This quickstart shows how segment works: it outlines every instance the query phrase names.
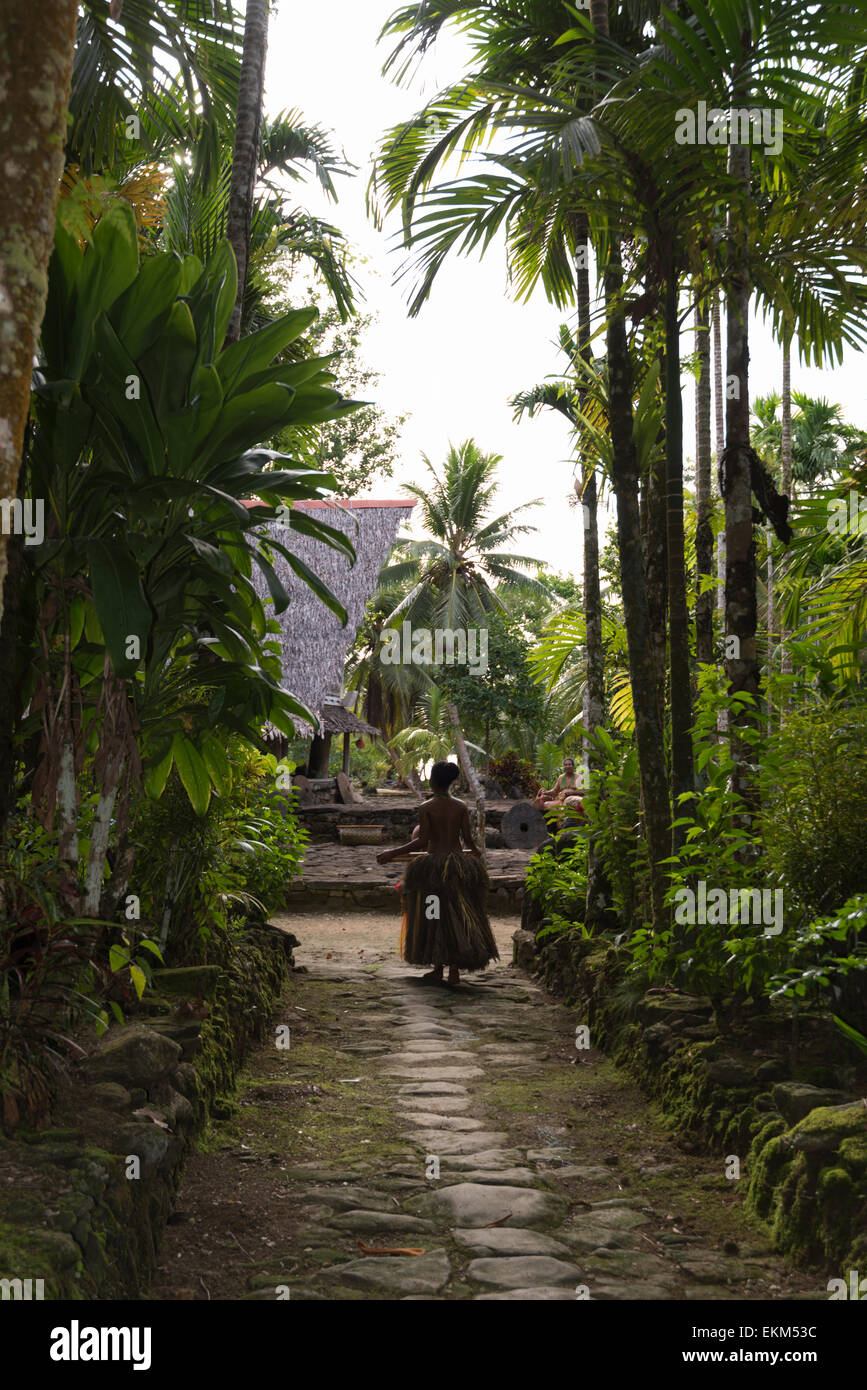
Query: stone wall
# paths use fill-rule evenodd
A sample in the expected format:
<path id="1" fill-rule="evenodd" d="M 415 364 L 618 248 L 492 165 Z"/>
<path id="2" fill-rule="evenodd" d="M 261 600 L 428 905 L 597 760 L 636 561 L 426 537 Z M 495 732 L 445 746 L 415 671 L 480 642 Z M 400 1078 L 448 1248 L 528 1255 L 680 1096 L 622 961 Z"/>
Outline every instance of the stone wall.
<path id="1" fill-rule="evenodd" d="M 0 1167 L 9 1181 L 0 1184 L 0 1279 L 43 1279 L 45 1299 L 133 1299 L 145 1292 L 155 1268 L 161 1235 L 180 1184 L 185 1158 L 215 1099 L 231 1090 L 246 1051 L 262 1040 L 286 980 L 295 938 L 266 927 L 245 932 L 227 965 L 155 971 L 153 992 L 146 992 L 144 1011 L 123 1026 L 112 1026 L 60 1092 L 51 1129 L 17 1131 L 0 1148 Z"/>
<path id="2" fill-rule="evenodd" d="M 565 935 L 537 949 L 533 931 L 515 933 L 515 959 L 574 1004 L 590 1031 L 590 1040 L 624 1066 L 659 1104 L 684 1148 L 719 1153 L 721 1165 L 736 1158 L 750 1208 L 770 1226 L 775 1247 L 800 1260 L 845 1272 L 867 1269 L 867 1086 L 853 1060 L 852 1050 L 822 1016 L 801 1013 L 795 1043 L 790 1015 L 774 1009 L 720 1022 L 709 1000 L 662 988 L 644 991 L 630 985 L 621 954 L 606 942 Z M 525 910 L 524 927 L 534 914 Z"/>

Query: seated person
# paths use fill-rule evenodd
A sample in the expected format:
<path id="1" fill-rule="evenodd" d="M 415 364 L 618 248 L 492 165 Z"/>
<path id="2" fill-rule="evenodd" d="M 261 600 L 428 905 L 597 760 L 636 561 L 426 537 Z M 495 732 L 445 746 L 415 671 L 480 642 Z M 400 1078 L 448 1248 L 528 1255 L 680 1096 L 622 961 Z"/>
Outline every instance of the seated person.
<path id="1" fill-rule="evenodd" d="M 548 790 L 542 790 L 534 800 L 533 805 L 543 811 L 549 802 L 563 803 L 568 796 L 574 798 L 580 790 L 574 759 L 570 757 L 565 757 L 563 765 L 563 772 L 558 778 L 553 788 Z"/>

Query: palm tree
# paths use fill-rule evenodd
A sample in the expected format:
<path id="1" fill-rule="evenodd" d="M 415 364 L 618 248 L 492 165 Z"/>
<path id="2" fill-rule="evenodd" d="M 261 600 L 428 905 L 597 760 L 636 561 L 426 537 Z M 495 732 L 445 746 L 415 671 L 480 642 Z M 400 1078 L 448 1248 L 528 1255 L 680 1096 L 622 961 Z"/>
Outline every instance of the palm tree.
<path id="1" fill-rule="evenodd" d="M 441 474 L 424 454 L 423 459 L 432 480 L 426 489 L 413 483 L 404 486 L 420 500 L 420 517 L 431 539 L 403 543 L 408 557 L 382 570 L 380 585 L 409 585 L 409 591 L 388 617 L 386 626 L 395 627 L 406 621 L 428 630 L 484 627 L 487 614 L 506 609 L 497 589 L 514 590 L 548 597 L 548 589 L 528 571 L 538 572 L 541 561 L 503 550 L 519 536 L 536 529 L 516 519 L 538 499 L 491 519 L 491 506 L 498 487 L 494 477 L 502 456 L 483 453 L 471 439 L 456 448 L 451 445 Z M 479 843 L 484 844 L 484 793 L 469 756 L 456 705 L 449 700 L 447 708 L 463 773 L 475 797 Z"/>
<path id="2" fill-rule="evenodd" d="M 698 371 L 695 417 L 696 429 L 696 530 L 695 535 L 697 592 L 695 606 L 696 656 L 699 663 L 712 663 L 714 659 L 713 590 L 709 586 L 713 568 L 713 536 L 711 524 L 712 505 L 711 476 L 711 361 L 709 304 L 707 299 L 699 295 L 695 312 L 695 324 Z"/>
<path id="3" fill-rule="evenodd" d="M 446 18 L 458 15 L 472 32 L 479 70 L 465 82 L 440 94 L 417 118 L 392 132 L 374 173 L 373 188 L 387 209 L 402 206 L 406 245 L 416 253 L 412 265 L 418 272 L 410 312 L 418 312 L 450 250 L 487 249 L 498 231 L 505 226 L 510 271 L 517 293 L 525 298 L 540 280 L 553 303 L 570 307 L 579 291 L 575 271 L 587 242 L 582 215 L 610 214 L 610 224 L 598 230 L 607 237 L 608 354 L 615 461 L 613 480 L 617 500 L 624 601 L 630 633 L 630 664 L 634 680 L 646 819 L 654 866 L 669 853 L 669 811 L 662 731 L 655 698 L 638 495 L 639 480 L 632 437 L 632 378 L 616 235 L 610 233 L 622 201 L 606 164 L 581 165 L 585 155 L 600 154 L 600 139 L 589 113 L 595 88 L 605 92 L 608 82 L 594 77 L 594 62 L 606 69 L 608 54 L 599 55 L 583 30 L 568 33 L 571 46 L 586 55 L 580 79 L 568 82 L 569 96 L 549 102 L 563 54 L 572 50 L 557 43 L 566 17 L 560 4 L 455 3 L 436 0 L 398 12 L 391 23 L 392 31 L 406 34 L 399 51 L 413 38 L 421 51 L 434 39 Z M 491 133 L 530 130 L 529 138 L 495 160 L 499 168 L 432 189 L 434 174 L 452 152 L 472 153 Z M 618 17 L 617 34 L 632 52 L 647 48 L 642 17 L 624 10 Z M 608 33 L 607 5 L 601 4 L 590 13 L 600 34 Z M 654 902 L 661 911 L 663 880 L 654 869 Z M 586 336 L 579 321 L 579 343 Z"/>
<path id="4" fill-rule="evenodd" d="M 79 164 L 86 173 L 102 172 L 157 159 L 180 145 L 192 153 L 198 177 L 206 178 L 218 155 L 221 139 L 232 126 L 238 95 L 242 35 L 240 15 L 228 0 L 113 0 L 110 6 L 103 0 L 80 0 L 66 135 L 66 163 Z"/>
<path id="5" fill-rule="evenodd" d="M 235 255 L 238 273 L 237 298 L 226 336 L 226 343 L 239 340 L 245 295 L 256 178 L 259 166 L 268 28 L 268 0 L 247 0 L 243 52 L 240 77 L 227 216 L 227 236 Z"/>
<path id="6" fill-rule="evenodd" d="M 277 176 L 299 180 L 311 171 L 329 199 L 336 201 L 335 176 L 349 174 L 352 168 L 337 151 L 324 128 L 309 125 L 299 111 L 293 110 L 263 121 L 255 183 L 261 191 L 254 200 L 247 253 L 247 273 L 241 324 L 245 333 L 263 322 L 263 302 L 272 290 L 271 268 L 289 258 L 315 264 L 343 320 L 353 310 L 354 284 L 347 266 L 346 245 L 340 230 L 287 203 L 285 190 L 280 187 Z M 192 161 L 182 154 L 173 159 L 171 181 L 165 195 L 159 237 L 160 249 L 198 257 L 207 263 L 227 233 L 233 158 L 225 151 L 207 181 L 200 177 Z"/>

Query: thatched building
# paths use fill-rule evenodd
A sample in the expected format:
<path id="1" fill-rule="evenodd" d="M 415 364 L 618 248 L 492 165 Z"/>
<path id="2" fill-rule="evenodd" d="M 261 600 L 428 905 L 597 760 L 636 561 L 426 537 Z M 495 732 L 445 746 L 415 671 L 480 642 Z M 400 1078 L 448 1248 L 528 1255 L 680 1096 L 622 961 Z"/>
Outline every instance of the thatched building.
<path id="1" fill-rule="evenodd" d="M 277 553 L 271 562 L 291 599 L 288 609 L 277 617 L 282 630 L 283 686 L 319 716 L 319 728 L 299 724 L 299 734 L 313 737 L 308 769 L 311 776 L 325 775 L 333 734 L 344 735 L 344 769 L 348 766 L 349 742 L 352 735 L 376 735 L 380 730 L 356 717 L 343 701 L 343 673 L 347 653 L 363 620 L 367 602 L 376 589 L 379 573 L 389 556 L 401 524 L 409 519 L 415 499 L 381 500 L 354 499 L 337 502 L 303 502 L 295 504 L 300 510 L 324 512 L 322 519 L 349 536 L 357 555 L 353 566 L 342 553 L 279 523 L 266 528 L 324 582 L 346 608 L 348 619 L 345 627 Z M 253 584 L 263 598 L 268 598 L 267 585 L 255 566 Z"/>

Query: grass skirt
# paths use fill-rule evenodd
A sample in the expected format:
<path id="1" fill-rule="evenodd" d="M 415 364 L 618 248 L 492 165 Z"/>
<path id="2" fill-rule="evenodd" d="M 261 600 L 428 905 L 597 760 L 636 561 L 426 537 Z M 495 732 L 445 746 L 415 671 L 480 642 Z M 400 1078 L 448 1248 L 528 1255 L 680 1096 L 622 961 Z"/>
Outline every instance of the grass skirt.
<path id="1" fill-rule="evenodd" d="M 402 959 L 411 964 L 425 966 L 454 966 L 466 971 L 482 970 L 491 960 L 500 959 L 487 915 L 488 876 L 484 863 L 475 856 L 463 852 L 450 854 L 426 854 L 410 860 L 404 879 L 404 909 L 400 946 Z"/>

